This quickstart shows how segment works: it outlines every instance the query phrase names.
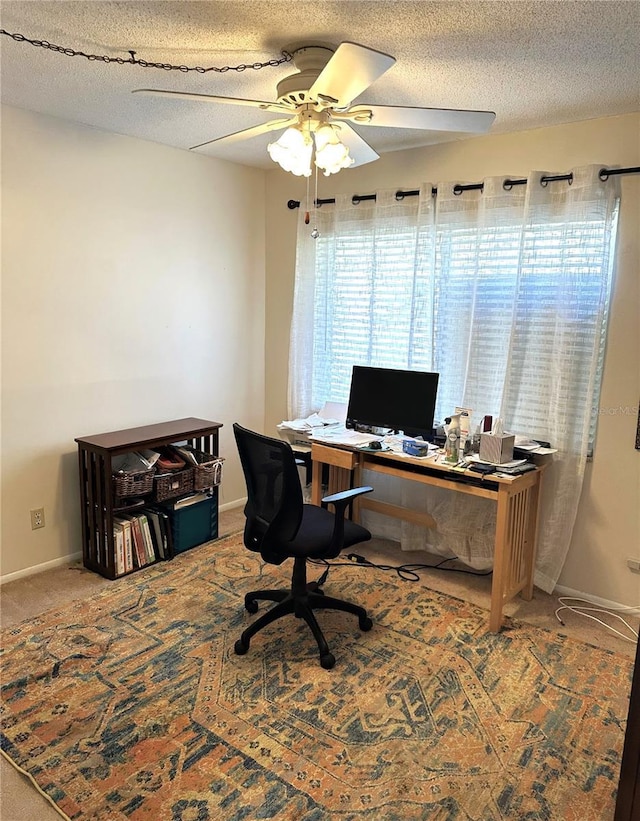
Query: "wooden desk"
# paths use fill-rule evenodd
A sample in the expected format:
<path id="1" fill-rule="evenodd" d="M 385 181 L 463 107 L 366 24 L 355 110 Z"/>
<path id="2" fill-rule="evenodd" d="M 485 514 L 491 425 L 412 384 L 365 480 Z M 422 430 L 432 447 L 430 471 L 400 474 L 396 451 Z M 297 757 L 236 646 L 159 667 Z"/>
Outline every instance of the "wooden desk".
<path id="1" fill-rule="evenodd" d="M 321 479 L 323 463 L 329 465 L 329 494 L 362 484 L 362 470 L 368 470 L 462 493 L 494 500 L 497 507 L 489 629 L 495 632 L 501 628 L 503 605 L 519 593 L 526 601 L 533 598 L 533 578 L 536 549 L 538 513 L 543 468 L 510 478 L 500 478 L 490 473 L 486 478 L 474 472 L 455 470 L 430 459 L 405 457 L 387 452 L 379 453 L 358 450 L 345 446 L 312 442 L 312 503 L 319 506 L 322 494 Z M 360 497 L 354 509 L 354 518 L 359 520 L 360 510 L 366 509 L 435 529 L 436 523 L 429 514 L 376 500 L 374 496 Z"/>

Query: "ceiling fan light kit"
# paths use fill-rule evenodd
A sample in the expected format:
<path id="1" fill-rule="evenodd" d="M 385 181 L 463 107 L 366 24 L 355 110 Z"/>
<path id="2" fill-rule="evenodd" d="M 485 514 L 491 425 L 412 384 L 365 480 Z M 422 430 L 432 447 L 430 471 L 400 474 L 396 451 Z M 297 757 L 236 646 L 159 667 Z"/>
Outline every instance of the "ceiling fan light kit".
<path id="1" fill-rule="evenodd" d="M 395 57 L 355 43 L 343 42 L 336 49 L 326 44 L 306 44 L 288 48 L 297 71 L 277 83 L 277 98 L 274 102 L 154 89 L 136 89 L 141 93 L 235 105 L 251 106 L 268 113 L 280 114 L 280 118 L 199 144 L 194 149 L 213 144 L 231 143 L 281 129 L 286 129 L 279 139 L 267 146 L 269 156 L 285 170 L 298 176 L 311 176 L 313 161 L 327 175 L 376 160 L 379 156 L 351 125 L 476 133 L 485 133 L 496 118 L 494 112 L 378 105 L 352 104 L 366 89 L 394 65 Z"/>
<path id="2" fill-rule="evenodd" d="M 312 156 L 316 166 L 322 170 L 326 177 L 354 164 L 354 160 L 350 155 L 349 148 L 341 141 L 339 136 L 340 126 L 328 122 L 326 116 L 322 117 L 322 112 L 306 111 L 313 116 L 300 116 L 300 122 L 286 129 L 278 140 L 268 144 L 267 149 L 271 158 L 285 170 L 297 176 L 310 176 L 312 172 Z"/>

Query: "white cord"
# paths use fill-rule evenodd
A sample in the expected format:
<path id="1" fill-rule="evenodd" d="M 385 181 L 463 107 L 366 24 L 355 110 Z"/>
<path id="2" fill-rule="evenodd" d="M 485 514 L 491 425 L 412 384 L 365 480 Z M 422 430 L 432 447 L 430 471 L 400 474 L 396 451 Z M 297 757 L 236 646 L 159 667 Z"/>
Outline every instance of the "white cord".
<path id="1" fill-rule="evenodd" d="M 621 612 L 630 611 L 637 611 L 639 607 L 633 606 L 624 606 L 614 607 L 607 609 L 590 606 L 586 607 L 582 604 L 567 604 L 568 601 L 575 602 L 583 602 L 588 605 L 593 605 L 587 600 L 575 597 L 559 597 L 558 601 L 562 605 L 555 610 L 556 617 L 563 626 L 564 624 L 559 614 L 563 610 L 568 610 L 578 615 L 584 616 L 593 620 L 616 634 L 624 640 L 636 643 L 640 637 L 638 633 L 624 618 L 611 610 L 617 610 Z M 590 615 L 587 611 L 594 612 L 612 617 L 621 621 L 634 637 L 634 639 L 622 633 L 609 624 L 594 616 Z"/>

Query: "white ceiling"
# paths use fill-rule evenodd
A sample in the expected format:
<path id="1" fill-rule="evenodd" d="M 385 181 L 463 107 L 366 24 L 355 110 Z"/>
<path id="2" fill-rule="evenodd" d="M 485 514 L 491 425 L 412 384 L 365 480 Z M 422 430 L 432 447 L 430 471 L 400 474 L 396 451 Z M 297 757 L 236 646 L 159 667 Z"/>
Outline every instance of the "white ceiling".
<path id="1" fill-rule="evenodd" d="M 233 66 L 280 58 L 282 49 L 310 41 L 330 42 L 353 41 L 396 56 L 397 63 L 365 92 L 359 103 L 490 110 L 498 114 L 490 133 L 504 133 L 640 110 L 640 2 L 581 2 L 567 0 L 535 2 L 429 2 L 258 0 L 105 2 L 101 0 L 5 0 L 0 3 L 1 29 L 87 53 L 127 58 L 131 49 L 140 60 L 190 66 Z M 133 89 L 148 87 L 275 101 L 277 82 L 294 71 L 292 63 L 241 72 L 188 73 L 91 61 L 79 56 L 71 57 L 2 36 L 0 40 L 1 98 L 3 103 L 182 149 L 277 117 L 252 108 L 130 94 Z M 360 134 L 380 153 L 455 139 L 460 135 L 361 126 Z M 274 168 L 265 150 L 270 134 L 227 146 L 209 146 L 201 152 L 257 167 Z"/>

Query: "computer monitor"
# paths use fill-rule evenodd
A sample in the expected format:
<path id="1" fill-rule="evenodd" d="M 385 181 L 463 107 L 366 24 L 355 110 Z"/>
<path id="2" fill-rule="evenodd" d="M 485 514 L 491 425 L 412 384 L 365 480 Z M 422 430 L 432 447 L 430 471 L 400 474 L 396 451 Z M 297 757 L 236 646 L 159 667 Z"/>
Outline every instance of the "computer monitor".
<path id="1" fill-rule="evenodd" d="M 346 422 L 346 427 L 354 429 L 365 429 L 372 432 L 396 431 L 411 436 L 422 436 L 427 438 L 432 436 L 439 373 L 382 368 L 357 365 L 353 367 Z"/>

